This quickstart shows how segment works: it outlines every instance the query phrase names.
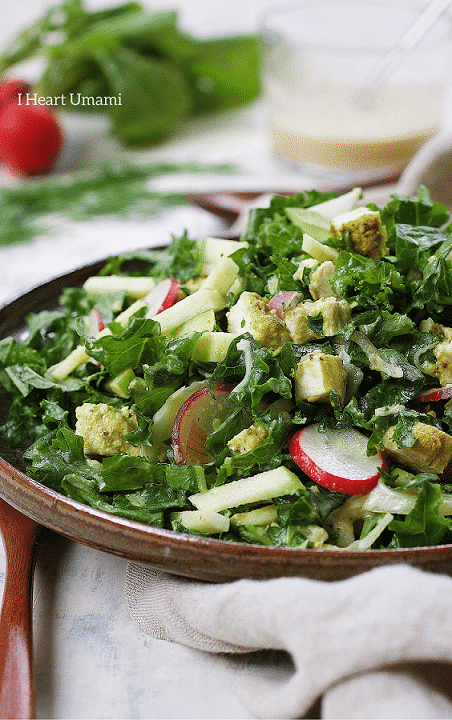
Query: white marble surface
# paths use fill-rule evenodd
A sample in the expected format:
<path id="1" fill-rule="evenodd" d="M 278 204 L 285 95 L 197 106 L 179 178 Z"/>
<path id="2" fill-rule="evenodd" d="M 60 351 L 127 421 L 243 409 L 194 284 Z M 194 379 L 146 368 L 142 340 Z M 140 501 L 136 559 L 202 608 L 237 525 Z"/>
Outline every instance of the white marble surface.
<path id="1" fill-rule="evenodd" d="M 38 718 L 206 718 L 246 718 L 250 716 L 237 698 L 230 694 L 231 678 L 240 666 L 220 656 L 212 656 L 187 648 L 147 637 L 131 621 L 124 597 L 123 586 L 127 561 L 69 541 L 45 530 L 41 543 L 36 567 L 34 613 L 35 663 Z"/>

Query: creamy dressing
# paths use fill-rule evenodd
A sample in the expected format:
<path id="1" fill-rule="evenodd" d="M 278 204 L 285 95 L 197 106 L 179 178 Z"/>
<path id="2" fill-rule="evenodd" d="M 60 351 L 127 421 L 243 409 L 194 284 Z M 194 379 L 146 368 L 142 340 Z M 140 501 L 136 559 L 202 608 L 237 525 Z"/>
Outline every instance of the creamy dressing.
<path id="1" fill-rule="evenodd" d="M 441 115 L 442 101 L 442 92 L 440 88 L 387 88 L 377 96 L 366 98 L 362 105 L 355 92 L 349 88 L 323 88 L 321 92 L 306 94 L 295 104 L 274 95 L 271 102 L 271 86 L 269 90 L 271 110 L 269 120 L 274 149 L 277 154 L 298 163 L 306 163 L 339 170 L 359 170 L 377 167 L 403 167 L 427 139 L 437 131 Z"/>

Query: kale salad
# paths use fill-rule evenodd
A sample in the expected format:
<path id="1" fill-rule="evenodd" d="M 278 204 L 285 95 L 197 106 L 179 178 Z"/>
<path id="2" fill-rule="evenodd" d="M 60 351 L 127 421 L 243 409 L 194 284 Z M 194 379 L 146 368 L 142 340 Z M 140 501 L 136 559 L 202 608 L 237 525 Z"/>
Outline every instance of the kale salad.
<path id="1" fill-rule="evenodd" d="M 359 550 L 437 545 L 452 542 L 452 226 L 447 208 L 434 201 L 423 186 L 414 197 L 394 195 L 384 207 L 363 203 L 360 188 L 341 194 L 312 191 L 273 198 L 268 207 L 250 210 L 247 227 L 240 239 L 173 237 L 164 250 L 142 249 L 106 260 L 100 274 L 89 277 L 82 287 L 65 288 L 56 309 L 28 315 L 26 334 L 0 339 L 0 381 L 11 405 L 1 431 L 8 444 L 22 453 L 30 477 L 57 492 L 105 512 L 159 528 L 239 542 L 298 548 Z"/>

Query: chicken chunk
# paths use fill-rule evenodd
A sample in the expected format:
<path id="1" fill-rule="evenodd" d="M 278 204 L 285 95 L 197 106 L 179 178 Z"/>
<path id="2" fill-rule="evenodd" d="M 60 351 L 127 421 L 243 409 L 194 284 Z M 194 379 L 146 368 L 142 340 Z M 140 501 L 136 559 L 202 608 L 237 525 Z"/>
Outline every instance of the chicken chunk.
<path id="1" fill-rule="evenodd" d="M 244 291 L 240 296 L 237 302 L 227 314 L 228 324 L 228 332 L 238 334 L 248 332 L 265 347 L 275 350 L 291 339 L 289 331 L 281 319 L 271 311 L 266 300 L 256 293 Z"/>
<path id="2" fill-rule="evenodd" d="M 435 373 L 439 380 L 441 387 L 452 383 L 452 342 L 446 340 L 437 344 L 434 350 L 434 354 L 436 358 L 436 371 Z"/>
<path id="3" fill-rule="evenodd" d="M 448 340 L 452 340 L 452 328 L 443 325 L 434 321 L 430 317 L 426 319 L 421 321 L 419 325 L 419 330 L 422 332 L 429 333 L 437 337 L 442 340 L 446 339 Z"/>
<path id="4" fill-rule="evenodd" d="M 303 283 L 307 283 L 306 277 L 310 279 L 315 268 L 319 266 L 319 262 L 313 258 L 304 258 L 300 263 L 296 271 L 293 276 L 294 279 L 299 281 Z"/>
<path id="5" fill-rule="evenodd" d="M 347 301 L 334 297 L 330 297 L 313 301 L 305 301 L 294 308 L 287 310 L 285 314 L 284 320 L 293 341 L 298 344 L 302 344 L 313 340 L 322 336 L 331 336 L 340 331 L 351 318 L 351 308 Z M 307 317 L 314 318 L 320 314 L 323 318 L 322 329 L 322 333 L 315 333 L 309 326 Z"/>
<path id="6" fill-rule="evenodd" d="M 412 431 L 418 442 L 411 447 L 399 448 L 393 438 L 395 426 L 389 427 L 383 437 L 383 445 L 388 454 L 404 465 L 416 472 L 430 472 L 440 474 L 445 470 L 452 457 L 452 436 L 433 426 L 420 422 L 415 422 Z"/>
<path id="7" fill-rule="evenodd" d="M 241 431 L 227 442 L 228 447 L 234 455 L 244 454 L 254 449 L 266 438 L 268 434 L 265 428 L 256 423 Z"/>
<path id="8" fill-rule="evenodd" d="M 317 300 L 328 297 L 336 297 L 336 296 L 331 287 L 330 281 L 332 280 L 335 268 L 333 261 L 324 261 L 312 273 L 309 285 L 309 291 L 313 299 Z"/>
<path id="9" fill-rule="evenodd" d="M 329 391 L 335 391 L 339 397 L 342 407 L 345 401 L 346 383 L 346 372 L 341 358 L 318 351 L 315 351 L 304 356 L 298 364 L 295 375 L 295 398 L 297 402 L 303 401 L 324 403 L 329 401 Z"/>
<path id="10" fill-rule="evenodd" d="M 387 233 L 385 228 L 382 223 L 379 211 L 373 211 L 363 206 L 337 216 L 331 221 L 331 231 L 333 236 L 340 237 L 345 233 L 349 234 L 350 241 L 353 247 L 355 253 L 379 260 L 387 253 Z"/>
<path id="11" fill-rule="evenodd" d="M 82 436 L 84 441 L 84 454 L 88 456 L 95 455 L 112 456 L 120 452 L 126 452 L 130 454 L 137 454 L 139 449 L 125 442 L 126 434 L 138 428 L 137 419 L 127 407 L 120 410 L 105 403 L 85 403 L 76 408 L 76 421 L 75 433 Z"/>

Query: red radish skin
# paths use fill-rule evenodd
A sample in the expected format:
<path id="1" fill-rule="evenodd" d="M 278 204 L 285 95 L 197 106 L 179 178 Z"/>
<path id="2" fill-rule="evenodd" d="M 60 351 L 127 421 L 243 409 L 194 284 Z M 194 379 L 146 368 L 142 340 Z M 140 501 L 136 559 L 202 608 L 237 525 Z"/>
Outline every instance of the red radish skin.
<path id="1" fill-rule="evenodd" d="M 289 444 L 289 451 L 296 464 L 313 480 L 325 488 L 349 495 L 359 495 L 369 493 L 377 484 L 381 474 L 379 468 L 386 470 L 387 466 L 384 457 L 380 454 L 367 458 L 366 451 L 367 438 L 354 429 L 346 430 L 334 430 L 323 433 L 318 433 L 318 425 L 314 424 L 299 430 L 292 438 Z"/>
<path id="2" fill-rule="evenodd" d="M 16 175 L 31 176 L 45 174 L 51 171 L 60 155 L 63 142 L 63 134 L 55 113 L 50 107 L 9 103 L 0 114 L 0 157 L 9 170 Z"/>
<path id="3" fill-rule="evenodd" d="M 278 317 L 283 318 L 285 312 L 288 308 L 293 307 L 300 302 L 303 298 L 301 293 L 294 291 L 281 291 L 272 297 L 268 303 L 270 310 L 274 310 Z"/>
<path id="4" fill-rule="evenodd" d="M 93 336 L 95 336 L 99 333 L 103 331 L 105 327 L 101 314 L 97 308 L 93 308 L 90 312 L 88 317 L 91 330 Z"/>
<path id="5" fill-rule="evenodd" d="M 415 399 L 421 402 L 434 402 L 443 400 L 447 400 L 452 398 L 452 385 L 447 385 L 440 388 L 433 388 L 424 392 L 420 393 Z"/>
<path id="6" fill-rule="evenodd" d="M 26 80 L 4 78 L 0 83 L 0 112 L 11 102 L 19 105 L 19 95 L 21 95 L 20 101 L 26 101 L 26 94 L 31 92 L 31 86 Z"/>
<path id="7" fill-rule="evenodd" d="M 207 463 L 211 460 L 210 456 L 205 447 L 206 438 L 214 428 L 214 421 L 222 422 L 232 411 L 234 406 L 226 400 L 234 386 L 226 384 L 219 384 L 212 392 L 207 384 L 193 393 L 182 405 L 176 417 L 173 425 L 171 441 L 174 459 L 177 464 L 200 465 Z"/>
<path id="8" fill-rule="evenodd" d="M 148 305 L 148 316 L 151 318 L 170 307 L 177 301 L 180 289 L 180 282 L 173 278 L 166 278 L 155 286 L 146 296 L 145 300 Z"/>

